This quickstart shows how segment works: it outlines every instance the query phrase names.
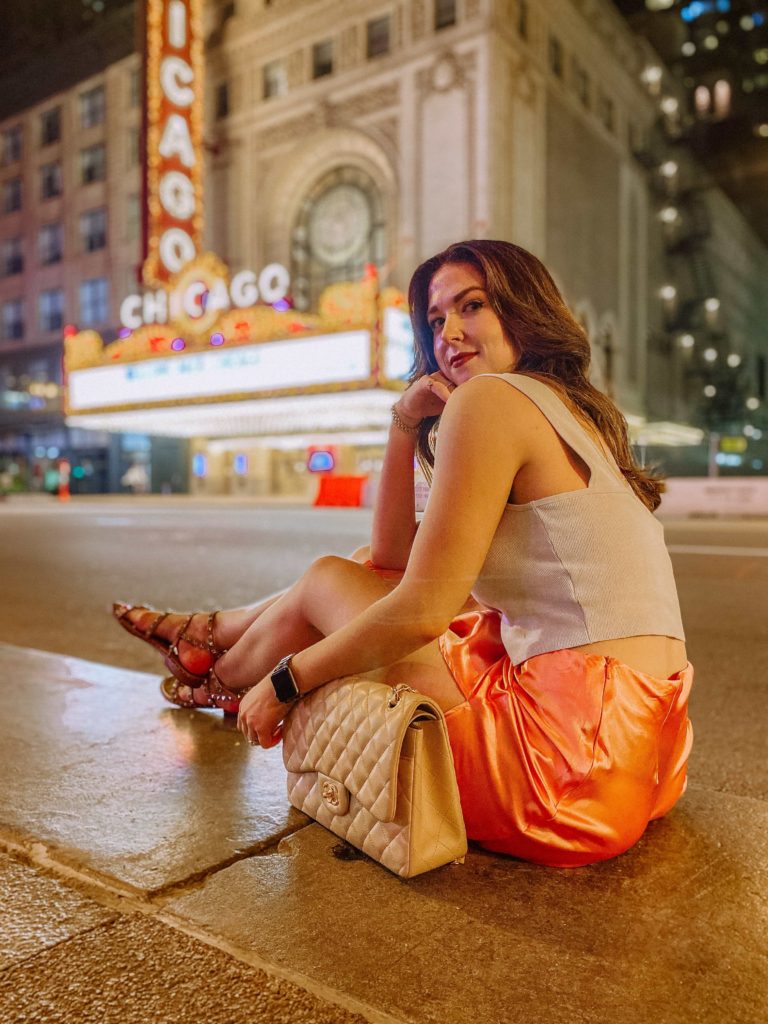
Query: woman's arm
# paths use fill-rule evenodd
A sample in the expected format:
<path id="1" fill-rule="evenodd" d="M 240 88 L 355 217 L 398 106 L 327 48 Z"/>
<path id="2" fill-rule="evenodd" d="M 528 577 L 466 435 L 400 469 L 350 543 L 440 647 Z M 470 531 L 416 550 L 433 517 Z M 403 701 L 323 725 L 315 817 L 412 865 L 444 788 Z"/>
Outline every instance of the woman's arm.
<path id="1" fill-rule="evenodd" d="M 390 569 L 405 570 L 416 530 L 414 473 L 413 464 L 417 435 L 407 433 L 391 423 L 380 480 L 375 502 L 371 542 L 371 559 L 377 566 Z"/>
<path id="2" fill-rule="evenodd" d="M 528 452 L 517 440 L 529 434 L 524 396 L 491 375 L 470 380 L 455 392 L 443 419 L 431 497 L 404 574 L 398 586 L 346 624 L 295 655 L 291 663 L 301 692 L 307 692 L 330 680 L 393 664 L 440 635 L 461 609 L 479 575 L 508 498 L 512 483 Z M 240 715 L 240 730 L 257 732 L 263 746 L 272 746 L 279 736 L 274 731 L 285 711 L 275 700 L 268 675 L 243 698 Z"/>
<path id="3" fill-rule="evenodd" d="M 413 460 L 416 448 L 417 435 L 400 429 L 393 422 L 390 427 L 381 476 L 375 502 L 371 542 L 371 559 L 379 567 L 404 571 L 408 561 L 416 532 L 415 496 Z M 441 414 L 450 393 L 450 383 L 440 372 L 418 379 L 403 395 L 395 405 L 397 413 L 407 426 L 417 426 L 423 418 Z"/>

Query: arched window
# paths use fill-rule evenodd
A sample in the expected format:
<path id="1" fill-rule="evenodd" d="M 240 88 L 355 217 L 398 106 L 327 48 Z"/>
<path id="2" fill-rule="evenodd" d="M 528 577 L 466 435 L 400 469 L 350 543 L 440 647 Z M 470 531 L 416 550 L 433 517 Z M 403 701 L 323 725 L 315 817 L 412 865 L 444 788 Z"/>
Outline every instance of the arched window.
<path id="1" fill-rule="evenodd" d="M 695 90 L 694 97 L 696 112 L 699 116 L 704 116 L 709 113 L 710 109 L 711 101 L 710 93 L 708 87 L 700 84 Z"/>
<path id="2" fill-rule="evenodd" d="M 388 258 L 384 201 L 373 179 L 361 169 L 348 166 L 333 170 L 320 178 L 308 192 L 302 202 L 292 227 L 291 240 L 292 277 L 295 306 L 300 309 L 315 308 L 320 294 L 325 287 L 336 282 L 360 280 L 368 263 L 383 268 Z"/>
<path id="3" fill-rule="evenodd" d="M 718 118 L 725 118 L 730 114 L 731 104 L 731 87 L 728 81 L 721 79 L 716 82 L 714 86 L 714 105 L 715 113 Z"/>

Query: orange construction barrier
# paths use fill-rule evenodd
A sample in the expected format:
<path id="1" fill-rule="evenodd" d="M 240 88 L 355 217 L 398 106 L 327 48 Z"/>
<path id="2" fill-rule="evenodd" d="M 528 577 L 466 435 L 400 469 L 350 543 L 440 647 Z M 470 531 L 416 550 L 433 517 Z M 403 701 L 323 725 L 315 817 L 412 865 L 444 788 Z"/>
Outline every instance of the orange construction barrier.
<path id="1" fill-rule="evenodd" d="M 314 506 L 341 506 L 360 507 L 362 504 L 363 488 L 368 478 L 367 475 L 359 476 L 343 476 L 325 475 L 320 477 L 318 491 L 314 502 Z"/>
<path id="2" fill-rule="evenodd" d="M 57 496 L 59 501 L 65 502 L 70 500 L 70 463 L 66 460 L 61 460 L 58 465 L 59 480 Z"/>

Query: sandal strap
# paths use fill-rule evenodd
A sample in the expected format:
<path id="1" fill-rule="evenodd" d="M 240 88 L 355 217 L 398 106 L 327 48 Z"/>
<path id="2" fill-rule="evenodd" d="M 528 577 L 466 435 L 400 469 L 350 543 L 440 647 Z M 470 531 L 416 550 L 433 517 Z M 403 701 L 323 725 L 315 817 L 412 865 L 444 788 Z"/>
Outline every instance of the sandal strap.
<path id="1" fill-rule="evenodd" d="M 178 657 L 178 643 L 182 641 L 201 650 L 205 650 L 215 657 L 219 657 L 226 653 L 229 649 L 219 647 L 214 640 L 213 631 L 215 620 L 218 610 L 208 614 L 207 623 L 207 640 L 201 641 L 187 634 L 187 630 L 196 614 L 202 614 L 195 612 L 189 615 L 183 624 L 174 641 L 171 649 Z"/>
<path id="2" fill-rule="evenodd" d="M 240 700 L 243 694 L 231 690 L 224 685 L 219 678 L 213 665 L 209 670 L 204 686 L 209 697 L 213 699 L 217 698 L 225 700 Z"/>
<path id="3" fill-rule="evenodd" d="M 228 648 L 219 647 L 214 638 L 214 626 L 219 612 L 217 610 L 208 614 L 207 625 L 207 637 L 208 649 L 210 653 L 218 657 L 228 652 Z"/>
<path id="4" fill-rule="evenodd" d="M 194 613 L 190 613 L 187 617 L 172 643 L 170 650 L 177 658 L 180 657 L 178 645 L 181 640 L 196 647 L 204 646 L 193 638 L 186 636 L 186 630 L 194 617 Z"/>

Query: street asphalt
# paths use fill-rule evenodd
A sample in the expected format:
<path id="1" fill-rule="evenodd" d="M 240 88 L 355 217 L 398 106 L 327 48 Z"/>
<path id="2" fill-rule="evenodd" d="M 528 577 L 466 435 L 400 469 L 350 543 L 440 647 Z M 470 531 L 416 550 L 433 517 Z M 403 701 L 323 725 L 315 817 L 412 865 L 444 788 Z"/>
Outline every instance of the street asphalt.
<path id="1" fill-rule="evenodd" d="M 768 780 L 765 767 L 768 670 L 768 521 L 665 521 L 696 677 L 691 705 L 695 736 L 687 793 L 665 819 L 652 824 L 636 847 L 612 861 L 573 871 L 546 869 L 472 849 L 466 860 L 404 883 L 368 860 L 334 857 L 335 838 L 287 805 L 280 751 L 252 750 L 220 713 L 171 710 L 157 694 L 159 658 L 112 623 L 107 609 L 114 598 L 189 609 L 240 604 L 286 586 L 319 554 L 347 554 L 369 539 L 371 511 L 137 497 L 72 501 L 10 500 L 0 505 L 0 659 L 5 700 L 0 725 L 5 780 L 0 796 L 0 1022 L 92 1022 L 375 1022 L 618 1024 L 763 1024 L 768 1018 Z"/>

